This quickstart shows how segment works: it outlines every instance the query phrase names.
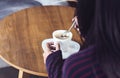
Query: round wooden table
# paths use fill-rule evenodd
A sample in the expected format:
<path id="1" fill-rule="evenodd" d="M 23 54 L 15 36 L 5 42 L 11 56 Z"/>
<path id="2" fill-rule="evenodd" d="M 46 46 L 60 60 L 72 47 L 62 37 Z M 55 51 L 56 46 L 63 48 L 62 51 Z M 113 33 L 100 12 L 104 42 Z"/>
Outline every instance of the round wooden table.
<path id="1" fill-rule="evenodd" d="M 24 72 L 27 73 L 40 76 L 47 76 L 47 74 L 45 66 L 43 62 L 43 55 L 42 57 L 43 51 L 41 47 L 41 42 L 45 39 L 52 38 L 52 33 L 54 30 L 61 29 L 68 29 L 72 23 L 73 22 L 71 22 L 74 15 L 74 12 L 75 8 L 66 6 L 42 6 L 38 7 L 34 7 L 23 10 L 10 15 L 0 21 L 0 57 L 7 63 L 20 71 L 19 72 L 18 78 L 22 78 Z M 75 30 L 76 29 L 72 29 L 73 36 L 73 40 L 78 41 L 76 42 L 81 42 L 79 35 Z"/>

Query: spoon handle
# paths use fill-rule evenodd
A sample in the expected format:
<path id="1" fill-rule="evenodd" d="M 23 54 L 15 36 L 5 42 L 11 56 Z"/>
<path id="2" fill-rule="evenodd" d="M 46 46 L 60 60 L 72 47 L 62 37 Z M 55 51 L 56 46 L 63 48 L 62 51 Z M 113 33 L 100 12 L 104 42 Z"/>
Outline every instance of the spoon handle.
<path id="1" fill-rule="evenodd" d="M 62 37 L 66 37 L 68 32 L 70 32 L 71 28 L 72 29 L 76 22 L 74 20 L 73 22 L 69 29 L 60 36 Z"/>
<path id="2" fill-rule="evenodd" d="M 68 32 L 72 29 L 76 22 L 74 20 L 71 26 L 68 30 Z"/>

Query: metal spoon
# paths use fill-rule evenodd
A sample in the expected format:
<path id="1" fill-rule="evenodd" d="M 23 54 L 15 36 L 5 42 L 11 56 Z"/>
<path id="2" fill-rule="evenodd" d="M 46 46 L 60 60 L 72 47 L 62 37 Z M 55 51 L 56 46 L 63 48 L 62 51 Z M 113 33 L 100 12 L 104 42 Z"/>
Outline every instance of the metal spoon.
<path id="1" fill-rule="evenodd" d="M 73 22 L 69 29 L 64 32 L 61 36 L 62 37 L 67 37 L 67 33 L 69 33 L 71 29 L 72 29 L 76 22 L 74 20 Z"/>

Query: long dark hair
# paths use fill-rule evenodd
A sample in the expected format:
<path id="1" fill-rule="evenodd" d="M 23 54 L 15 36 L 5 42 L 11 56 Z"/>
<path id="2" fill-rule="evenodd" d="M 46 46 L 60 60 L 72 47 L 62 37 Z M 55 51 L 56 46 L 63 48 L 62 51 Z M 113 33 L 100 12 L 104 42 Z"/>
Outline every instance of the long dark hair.
<path id="1" fill-rule="evenodd" d="M 103 71 L 107 74 L 109 78 L 120 78 L 120 0 L 78 0 L 77 9 L 77 13 L 79 26 L 81 33 L 85 38 L 85 42 L 84 44 L 85 48 L 91 45 L 95 45 L 96 49 L 95 47 L 96 54 L 96 58 L 100 64 L 103 69 Z"/>

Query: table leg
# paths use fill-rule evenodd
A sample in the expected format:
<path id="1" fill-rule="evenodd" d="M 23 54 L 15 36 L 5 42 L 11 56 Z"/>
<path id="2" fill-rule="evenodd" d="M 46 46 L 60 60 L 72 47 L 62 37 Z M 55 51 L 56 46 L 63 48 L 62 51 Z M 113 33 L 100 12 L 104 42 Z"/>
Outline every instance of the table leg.
<path id="1" fill-rule="evenodd" d="M 23 76 L 23 71 L 21 70 L 19 70 L 18 78 L 22 78 Z"/>

